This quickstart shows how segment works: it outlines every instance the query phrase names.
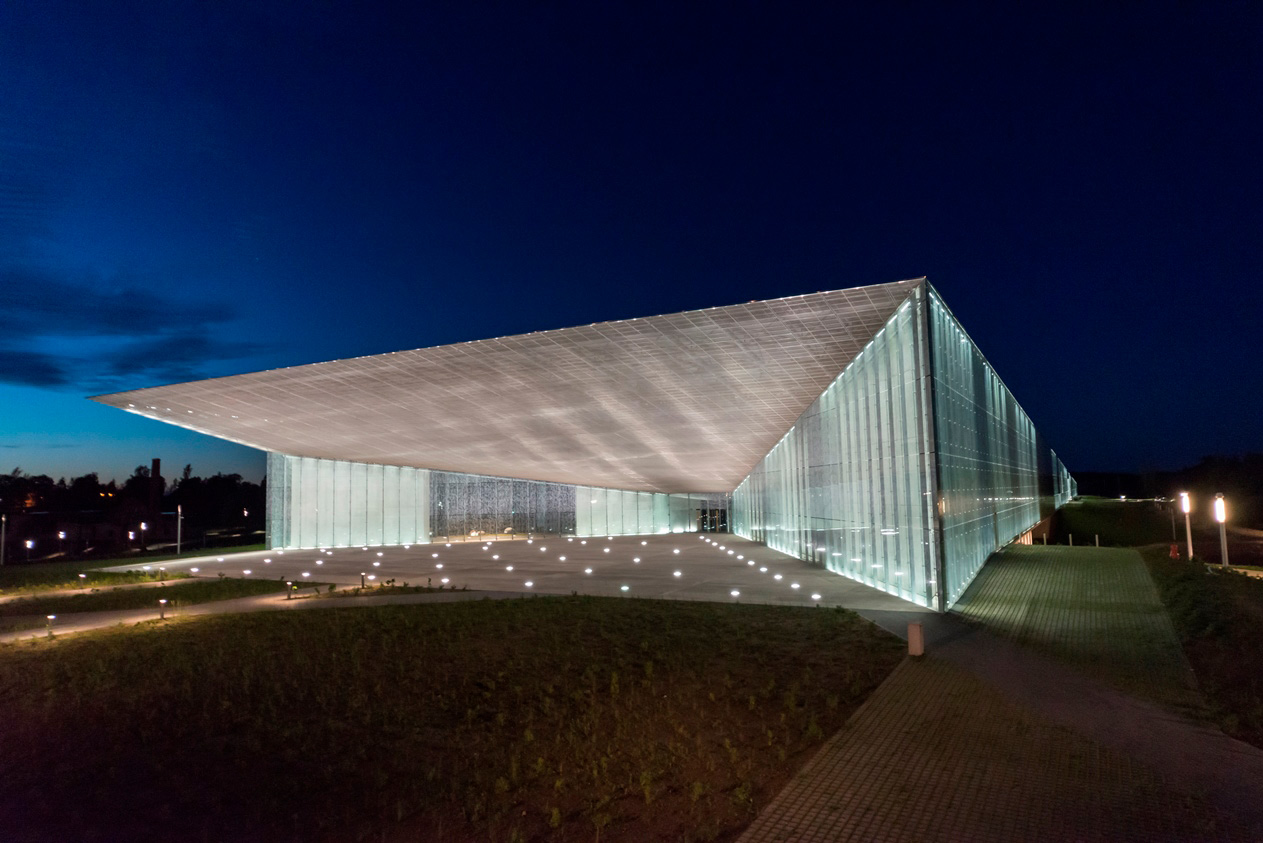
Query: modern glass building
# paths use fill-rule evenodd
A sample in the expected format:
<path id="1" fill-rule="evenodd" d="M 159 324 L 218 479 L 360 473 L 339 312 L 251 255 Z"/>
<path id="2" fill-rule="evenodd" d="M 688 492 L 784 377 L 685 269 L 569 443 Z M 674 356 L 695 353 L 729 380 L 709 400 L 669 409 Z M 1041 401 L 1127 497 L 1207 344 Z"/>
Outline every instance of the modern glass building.
<path id="1" fill-rule="evenodd" d="M 924 278 L 774 300 L 350 359 L 99 396 L 102 403 L 268 451 L 268 543 L 279 548 L 411 544 L 493 534 L 625 535 L 708 530 L 732 532 L 927 607 L 946 609 L 956 601 L 992 552 L 1017 539 L 1075 494 L 1075 482 L 942 300 Z"/>

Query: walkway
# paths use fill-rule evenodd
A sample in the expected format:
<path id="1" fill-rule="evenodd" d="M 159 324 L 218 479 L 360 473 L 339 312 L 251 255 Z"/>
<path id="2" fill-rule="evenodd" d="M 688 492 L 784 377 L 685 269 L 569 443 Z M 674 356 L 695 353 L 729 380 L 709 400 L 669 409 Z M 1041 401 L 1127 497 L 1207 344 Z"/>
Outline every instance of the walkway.
<path id="1" fill-rule="evenodd" d="M 963 598 L 959 613 L 924 616 L 928 657 L 904 662 L 759 816 L 740 841 L 1003 841 L 1027 839 L 1060 841 L 1263 840 L 1263 753 L 1122 688 L 1187 709 L 1196 696 L 1187 683 L 1187 667 L 1170 630 L 1153 611 L 1158 599 L 1139 556 L 1128 550 L 1019 548 L 996 557 Z M 862 613 L 894 632 L 905 633 L 908 616 L 866 611 Z"/>

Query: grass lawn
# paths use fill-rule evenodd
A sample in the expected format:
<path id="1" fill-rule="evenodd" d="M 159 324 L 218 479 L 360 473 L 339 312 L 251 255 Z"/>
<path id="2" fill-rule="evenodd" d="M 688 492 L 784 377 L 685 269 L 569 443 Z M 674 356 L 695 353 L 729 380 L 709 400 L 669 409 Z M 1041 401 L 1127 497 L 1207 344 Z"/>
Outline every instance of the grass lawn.
<path id="1" fill-rule="evenodd" d="M 167 598 L 169 607 L 174 607 L 285 591 L 284 581 L 274 580 L 219 578 L 215 579 L 175 580 L 165 587 L 132 588 L 116 589 L 86 594 L 33 596 L 0 603 L 0 619 L 26 615 L 69 614 L 73 613 L 148 608 L 156 609 L 160 598 Z"/>
<path id="2" fill-rule="evenodd" d="M 847 611 L 582 597 L 538 597 L 529 599 L 201 617 L 0 647 L 0 823 L 7 839 L 482 840 L 616 841 L 733 839 L 824 738 L 836 729 L 902 658 L 903 644 Z"/>
<path id="3" fill-rule="evenodd" d="M 1169 558 L 1166 544 L 1140 548 L 1166 606 L 1215 719 L 1226 733 L 1263 749 L 1263 642 L 1263 579 Z"/>
<path id="4" fill-rule="evenodd" d="M 1082 546 L 1093 546 L 1095 536 L 1099 535 L 1102 546 L 1119 546 L 1134 547 L 1171 540 L 1171 522 L 1169 512 L 1161 510 L 1153 501 L 1122 501 L 1115 499 L 1087 498 L 1063 506 L 1057 513 L 1055 540 L 1059 543 L 1067 543 L 1067 534 L 1073 535 L 1075 544 Z M 1183 541 L 1183 520 L 1177 524 L 1179 540 Z"/>
<path id="5" fill-rule="evenodd" d="M 139 568 L 146 565 L 155 568 L 165 561 L 229 554 L 263 549 L 263 544 L 240 547 L 198 550 L 186 552 L 177 557 L 171 554 L 132 555 L 114 558 L 76 560 L 27 564 L 10 564 L 0 567 L 0 596 L 95 586 L 126 584 L 155 581 L 159 578 L 158 571 L 101 572 L 98 568 L 134 564 Z M 167 579 L 179 578 L 187 575 L 168 572 Z"/>

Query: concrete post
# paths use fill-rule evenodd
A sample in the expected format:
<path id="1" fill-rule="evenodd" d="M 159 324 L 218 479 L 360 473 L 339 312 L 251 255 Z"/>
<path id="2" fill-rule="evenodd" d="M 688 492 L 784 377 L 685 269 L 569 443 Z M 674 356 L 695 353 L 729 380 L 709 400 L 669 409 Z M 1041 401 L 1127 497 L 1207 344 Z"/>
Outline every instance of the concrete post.
<path id="1" fill-rule="evenodd" d="M 921 623 L 917 622 L 912 622 L 908 624 L 908 652 L 911 657 L 920 657 L 924 655 L 924 646 L 923 627 Z"/>

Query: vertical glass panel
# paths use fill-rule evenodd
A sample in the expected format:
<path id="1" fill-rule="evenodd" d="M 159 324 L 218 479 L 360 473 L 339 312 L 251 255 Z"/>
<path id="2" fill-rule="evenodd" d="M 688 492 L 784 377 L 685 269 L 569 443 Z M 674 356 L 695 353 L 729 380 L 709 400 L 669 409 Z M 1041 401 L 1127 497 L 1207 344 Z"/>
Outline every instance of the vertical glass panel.
<path id="1" fill-rule="evenodd" d="M 422 473 L 418 469 L 410 468 L 399 468 L 398 534 L 396 544 L 407 544 L 419 540 L 417 525 L 418 516 L 417 497 L 418 474 Z"/>
<path id="2" fill-rule="evenodd" d="M 317 529 L 312 546 L 328 547 L 332 542 L 334 523 L 334 487 L 333 478 L 336 461 L 321 459 L 316 461 L 318 474 L 317 483 Z"/>
<path id="3" fill-rule="evenodd" d="M 349 545 L 363 545 L 367 543 L 367 514 L 368 510 L 367 489 L 367 465 L 360 463 L 350 463 L 350 506 L 349 529 Z"/>
<path id="4" fill-rule="evenodd" d="M 351 499 L 350 489 L 351 485 L 351 463 L 343 461 L 338 461 L 334 464 L 333 473 L 333 525 L 332 546 L 344 547 L 350 545 Z"/>
<path id="5" fill-rule="evenodd" d="M 399 516 L 400 500 L 399 488 L 400 484 L 400 469 L 395 466 L 382 466 L 382 528 L 379 543 L 391 545 L 400 544 L 399 529 L 400 520 Z"/>
<path id="6" fill-rule="evenodd" d="M 317 536 L 318 482 L 318 460 L 309 458 L 298 459 L 299 495 L 297 506 L 300 516 L 298 534 L 295 538 L 294 547 L 310 547 L 315 545 Z"/>
<path id="7" fill-rule="evenodd" d="M 382 544 L 383 510 L 383 466 L 370 464 L 366 466 L 366 516 L 365 543 L 371 546 Z"/>

